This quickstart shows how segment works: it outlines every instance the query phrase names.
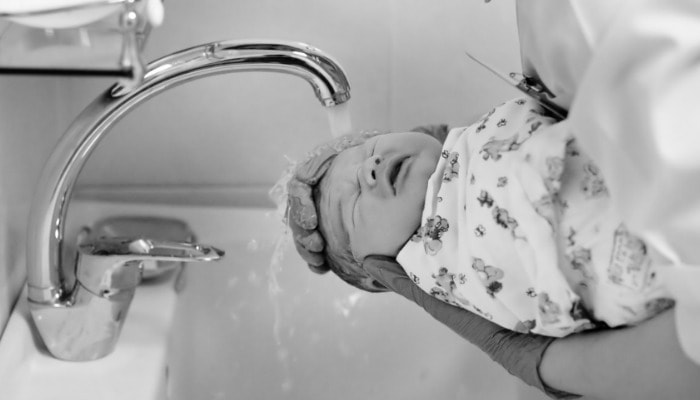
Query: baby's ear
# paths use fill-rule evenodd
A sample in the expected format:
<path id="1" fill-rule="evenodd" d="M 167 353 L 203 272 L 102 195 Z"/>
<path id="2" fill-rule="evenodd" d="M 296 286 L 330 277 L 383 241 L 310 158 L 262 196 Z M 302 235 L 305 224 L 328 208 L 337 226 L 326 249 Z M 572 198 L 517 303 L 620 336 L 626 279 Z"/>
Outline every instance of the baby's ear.
<path id="1" fill-rule="evenodd" d="M 427 134 L 436 138 L 440 143 L 444 143 L 445 140 L 449 131 L 449 126 L 446 124 L 438 124 L 434 125 L 428 125 L 416 127 L 411 130 L 413 132 L 421 132 Z"/>

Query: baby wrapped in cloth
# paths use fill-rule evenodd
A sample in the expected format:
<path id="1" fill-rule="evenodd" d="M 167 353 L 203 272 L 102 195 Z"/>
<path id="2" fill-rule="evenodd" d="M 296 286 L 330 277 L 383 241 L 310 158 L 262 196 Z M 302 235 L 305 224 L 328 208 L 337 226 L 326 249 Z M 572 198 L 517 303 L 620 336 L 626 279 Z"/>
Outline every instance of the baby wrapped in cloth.
<path id="1" fill-rule="evenodd" d="M 612 208 L 601 172 L 577 147 L 565 124 L 548 117 L 540 106 L 531 99 L 517 99 L 505 103 L 486 114 L 476 124 L 451 130 L 444 144 L 441 158 L 429 182 L 420 227 L 396 257 L 408 275 L 421 289 L 446 302 L 469 310 L 512 330 L 558 337 L 593 327 L 599 322 L 612 326 L 635 323 L 654 315 L 672 304 L 656 278 L 657 268 L 646 245 L 627 230 Z"/>

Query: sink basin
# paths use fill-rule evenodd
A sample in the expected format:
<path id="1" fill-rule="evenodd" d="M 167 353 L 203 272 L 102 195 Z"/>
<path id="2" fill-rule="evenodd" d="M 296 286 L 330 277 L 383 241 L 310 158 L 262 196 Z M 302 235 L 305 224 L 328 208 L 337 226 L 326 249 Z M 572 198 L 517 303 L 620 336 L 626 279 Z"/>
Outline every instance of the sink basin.
<path id="1" fill-rule="evenodd" d="M 108 216 L 143 215 L 180 218 L 189 224 L 199 241 L 226 250 L 226 257 L 217 263 L 189 264 L 182 271 L 138 288 L 115 352 L 101 360 L 78 363 L 55 360 L 48 355 L 32 333 L 24 294 L 14 311 L 0 345 L 0 383 L 3 398 L 18 400 L 47 398 L 59 400 L 102 399 L 176 400 L 263 399 L 414 399 L 437 398 L 508 399 L 542 399 L 546 398 L 518 381 L 474 347 L 437 322 L 417 306 L 394 294 L 369 294 L 350 287 L 334 276 L 312 274 L 288 245 L 279 264 L 270 262 L 282 227 L 273 210 L 260 208 L 204 207 L 73 201 L 67 235 Z"/>

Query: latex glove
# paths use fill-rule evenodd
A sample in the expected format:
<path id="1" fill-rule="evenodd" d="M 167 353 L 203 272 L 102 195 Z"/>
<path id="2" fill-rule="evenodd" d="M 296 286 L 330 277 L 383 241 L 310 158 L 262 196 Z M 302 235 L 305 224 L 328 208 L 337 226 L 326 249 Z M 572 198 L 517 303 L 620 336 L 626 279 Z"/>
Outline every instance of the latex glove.
<path id="1" fill-rule="evenodd" d="M 416 303 L 436 319 L 489 355 L 492 359 L 501 365 L 510 373 L 528 384 L 537 388 L 553 398 L 560 399 L 571 399 L 579 396 L 549 388 L 541 381 L 538 370 L 540 362 L 547 347 L 555 338 L 536 335 L 528 335 L 514 332 L 499 326 L 466 310 L 445 303 L 425 293 L 408 278 L 403 269 L 393 258 L 380 256 L 370 256 L 365 259 L 363 267 L 368 274 L 391 290 Z"/>

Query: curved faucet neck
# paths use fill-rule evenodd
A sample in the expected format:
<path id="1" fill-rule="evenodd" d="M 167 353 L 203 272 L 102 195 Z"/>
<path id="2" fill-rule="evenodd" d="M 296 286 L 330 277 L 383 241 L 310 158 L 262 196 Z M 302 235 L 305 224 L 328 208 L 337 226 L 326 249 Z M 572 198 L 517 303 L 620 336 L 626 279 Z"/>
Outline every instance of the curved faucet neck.
<path id="1" fill-rule="evenodd" d="M 32 202 L 28 231 L 27 252 L 28 298 L 33 307 L 68 307 L 71 287 L 66 289 L 61 265 L 66 213 L 76 179 L 89 156 L 100 141 L 115 123 L 137 105 L 163 91 L 183 83 L 208 76 L 243 71 L 270 71 L 296 75 L 309 82 L 322 105 L 331 106 L 345 102 L 350 98 L 348 81 L 340 66 L 331 58 L 315 48 L 302 43 L 285 42 L 243 41 L 223 41 L 193 47 L 162 58 L 150 64 L 142 82 L 135 87 L 128 87 L 118 84 L 100 96 L 81 113 L 60 140 L 45 166 Z"/>

